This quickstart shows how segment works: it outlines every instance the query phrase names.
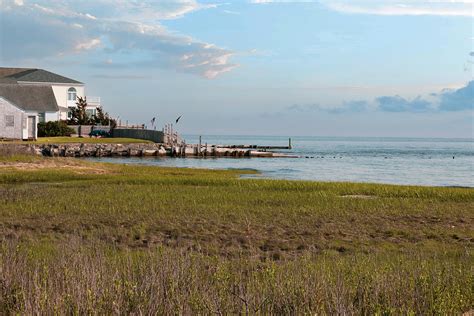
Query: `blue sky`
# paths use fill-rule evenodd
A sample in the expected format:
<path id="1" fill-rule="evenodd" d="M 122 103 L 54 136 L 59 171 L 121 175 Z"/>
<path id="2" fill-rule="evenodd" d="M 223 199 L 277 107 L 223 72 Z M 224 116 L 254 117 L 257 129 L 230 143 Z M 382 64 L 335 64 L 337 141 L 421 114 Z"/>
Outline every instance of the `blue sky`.
<path id="1" fill-rule="evenodd" d="M 156 1 L 97 0 L 93 1 L 53 0 L 1 0 L 0 5 L 0 65 L 44 68 L 85 82 L 88 95 L 100 96 L 107 112 L 133 123 L 148 123 L 154 116 L 161 125 L 183 115 L 178 128 L 181 133 L 350 136 L 473 137 L 474 61 L 474 24 L 472 0 L 441 1 L 396 0 L 246 1 Z"/>

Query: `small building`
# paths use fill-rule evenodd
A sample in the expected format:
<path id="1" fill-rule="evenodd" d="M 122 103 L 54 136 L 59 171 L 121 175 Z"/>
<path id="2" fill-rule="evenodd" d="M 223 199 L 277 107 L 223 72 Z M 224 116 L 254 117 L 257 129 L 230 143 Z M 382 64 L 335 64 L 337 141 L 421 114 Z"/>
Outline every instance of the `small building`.
<path id="1" fill-rule="evenodd" d="M 88 102 L 87 113 L 92 116 L 96 114 L 96 109 L 101 106 L 99 97 L 86 97 L 85 87 L 84 83 L 42 69 L 20 68 L 8 68 L 0 67 L 0 138 L 4 138 L 27 139 L 36 138 L 36 123 L 52 121 L 65 120 L 69 118 L 71 109 L 76 107 L 76 102 L 78 97 L 85 97 Z M 18 130 L 22 130 L 21 134 Z"/>
<path id="2" fill-rule="evenodd" d="M 38 116 L 36 112 L 29 112 L 19 107 L 10 101 L 0 96 L 0 111 L 3 115 L 0 115 L 0 139 L 37 139 L 37 126 Z"/>
<path id="3" fill-rule="evenodd" d="M 55 96 L 51 87 L 39 85 L 29 86 L 14 84 L 0 85 L 0 112 L 2 117 L 0 119 L 0 138 L 28 139 L 35 139 L 37 134 L 37 123 L 47 121 L 54 121 L 58 120 L 58 106 Z M 19 131 L 20 129 L 24 130 L 20 135 Z M 9 134 L 14 133 L 14 137 Z"/>

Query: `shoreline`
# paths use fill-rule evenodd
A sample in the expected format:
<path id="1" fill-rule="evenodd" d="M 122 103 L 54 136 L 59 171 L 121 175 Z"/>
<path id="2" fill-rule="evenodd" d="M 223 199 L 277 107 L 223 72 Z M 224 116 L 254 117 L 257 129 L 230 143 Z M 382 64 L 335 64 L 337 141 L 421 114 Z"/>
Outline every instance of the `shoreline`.
<path id="1" fill-rule="evenodd" d="M 127 157 L 114 156 L 114 157 L 69 157 L 47 156 L 27 154 L 21 154 L 17 155 L 12 155 L 10 160 L 7 156 L 0 156 L 0 171 L 4 168 L 16 168 L 15 164 L 20 167 L 19 170 L 28 170 L 28 167 L 32 167 L 31 170 L 46 169 L 54 165 L 61 165 L 75 167 L 79 167 L 84 163 L 91 166 L 104 164 L 109 165 L 137 167 L 162 169 L 177 169 L 216 172 L 225 171 L 238 173 L 240 179 L 281 181 L 285 182 L 324 184 L 372 185 L 400 187 L 427 188 L 447 188 L 469 190 L 474 190 L 474 186 L 454 185 L 428 185 L 418 184 L 400 183 L 378 182 L 333 180 L 313 179 L 299 179 L 270 176 L 262 170 L 254 168 L 234 168 L 230 167 L 222 168 L 212 168 L 189 166 L 166 166 L 150 164 L 140 164 L 132 162 L 114 162 L 109 160 L 129 158 L 148 160 L 152 161 L 157 158 L 166 159 L 184 159 L 182 158 L 163 156 L 149 156 Z M 251 157 L 240 158 L 236 157 L 187 157 L 190 159 L 251 159 Z M 16 163 L 12 162 L 16 159 L 20 160 Z M 102 158 L 108 159 L 105 161 L 101 161 Z"/>
<path id="2" fill-rule="evenodd" d="M 0 152 L 27 154 L 33 154 L 41 156 L 56 157 L 130 157 L 165 156 L 185 158 L 227 157 L 240 158 L 300 158 L 298 156 L 280 152 L 276 152 L 252 148 L 231 147 L 222 147 L 218 145 L 207 145 L 203 146 L 191 145 L 176 146 L 157 143 L 127 143 L 123 144 L 119 143 L 88 143 L 73 142 L 69 143 L 33 143 L 29 144 L 13 143 L 0 143 Z"/>

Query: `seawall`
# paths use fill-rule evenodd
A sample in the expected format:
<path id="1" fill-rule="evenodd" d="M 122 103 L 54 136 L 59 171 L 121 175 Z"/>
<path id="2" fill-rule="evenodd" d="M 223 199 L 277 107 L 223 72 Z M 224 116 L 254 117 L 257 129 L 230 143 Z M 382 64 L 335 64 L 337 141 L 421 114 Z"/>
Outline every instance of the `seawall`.
<path id="1" fill-rule="evenodd" d="M 167 152 L 163 145 L 159 144 L 144 143 L 124 144 L 108 144 L 67 143 L 63 144 L 0 144 L 0 154 L 33 154 L 52 157 L 106 157 L 121 156 L 125 157 L 142 156 L 156 156 L 160 155 L 165 156 Z"/>
<path id="2" fill-rule="evenodd" d="M 63 143 L 65 144 L 30 144 L 6 143 L 0 145 L 0 155 L 5 154 L 32 154 L 53 157 L 131 157 L 154 156 L 191 157 L 290 157 L 292 156 L 266 151 L 262 151 L 245 148 L 220 148 L 216 146 L 205 146 L 198 149 L 197 145 L 173 146 L 168 146 L 163 144 L 149 143 L 115 144 Z"/>

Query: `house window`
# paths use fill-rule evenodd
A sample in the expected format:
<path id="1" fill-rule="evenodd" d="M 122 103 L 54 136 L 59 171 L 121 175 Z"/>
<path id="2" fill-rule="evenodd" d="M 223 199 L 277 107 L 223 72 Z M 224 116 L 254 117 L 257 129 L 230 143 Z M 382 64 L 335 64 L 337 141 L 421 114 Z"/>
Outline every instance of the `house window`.
<path id="1" fill-rule="evenodd" d="M 5 115 L 5 126 L 8 127 L 14 127 L 15 123 L 14 125 L 14 115 Z"/>
<path id="2" fill-rule="evenodd" d="M 45 121 L 45 114 L 44 112 L 42 113 L 38 113 L 38 122 L 40 123 L 44 123 Z"/>
<path id="3" fill-rule="evenodd" d="M 76 89 L 72 87 L 68 89 L 68 101 L 74 101 L 76 100 L 77 92 L 76 94 Z"/>
<path id="4" fill-rule="evenodd" d="M 72 111 L 76 108 L 74 107 L 68 107 L 67 118 L 70 119 L 72 118 Z"/>

